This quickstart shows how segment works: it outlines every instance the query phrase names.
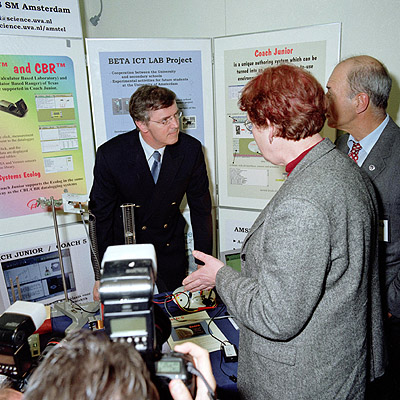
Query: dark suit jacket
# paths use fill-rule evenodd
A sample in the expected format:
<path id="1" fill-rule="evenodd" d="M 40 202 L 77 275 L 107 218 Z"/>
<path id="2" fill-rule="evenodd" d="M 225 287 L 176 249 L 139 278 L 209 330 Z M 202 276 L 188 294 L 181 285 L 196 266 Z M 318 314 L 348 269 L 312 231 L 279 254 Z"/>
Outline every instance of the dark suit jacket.
<path id="1" fill-rule="evenodd" d="M 387 297 L 387 304 L 389 312 L 400 318 L 400 129 L 390 118 L 388 123 L 377 142 L 368 155 L 361 168 L 369 175 L 376 189 L 379 205 L 379 219 L 388 221 L 388 232 L 389 242 L 380 241 L 380 256 L 381 266 L 385 273 L 385 282 Z M 337 148 L 348 154 L 347 140 L 349 135 L 345 134 L 337 139 Z"/>
<path id="2" fill-rule="evenodd" d="M 377 242 L 377 205 L 373 187 L 368 178 L 353 161 L 336 150 L 328 138 L 314 147 L 299 163 L 253 224 L 241 247 L 242 273 L 225 266 L 217 272 L 216 287 L 220 296 L 240 326 L 240 341 L 238 375 L 238 386 L 241 396 L 246 399 L 286 400 L 319 399 L 364 399 L 368 360 L 372 378 L 383 374 L 383 330 L 378 273 Z"/>
<path id="3" fill-rule="evenodd" d="M 97 237 L 100 260 L 108 246 L 125 243 L 121 207 L 125 203 L 135 203 L 136 243 L 151 243 L 155 246 L 158 268 L 158 276 L 157 283 L 160 291 L 173 290 L 180 286 L 187 273 L 188 260 L 185 247 L 185 231 L 186 223 L 180 211 L 179 207 L 185 194 L 188 202 L 194 237 L 195 248 L 210 254 L 212 250 L 212 234 L 211 201 L 209 190 L 209 183 L 201 143 L 191 136 L 180 133 L 178 143 L 166 147 L 157 184 L 153 181 L 143 148 L 140 143 L 138 130 L 133 130 L 113 138 L 98 148 L 94 170 L 94 181 L 90 196 L 89 208 L 96 218 Z"/>

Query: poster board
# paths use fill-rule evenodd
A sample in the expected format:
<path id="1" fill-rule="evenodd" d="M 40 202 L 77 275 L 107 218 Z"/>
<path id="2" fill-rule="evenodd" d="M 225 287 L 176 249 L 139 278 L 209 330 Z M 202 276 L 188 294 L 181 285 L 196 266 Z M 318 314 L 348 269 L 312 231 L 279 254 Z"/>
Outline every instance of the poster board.
<path id="1" fill-rule="evenodd" d="M 65 298 L 62 283 L 60 265 L 54 230 L 50 227 L 39 231 L 29 231 L 7 236 L 1 238 L 0 265 L 0 313 L 7 309 L 13 301 L 13 292 L 17 300 L 32 301 L 38 301 L 48 305 Z M 74 224 L 66 226 L 59 226 L 59 233 L 68 294 L 68 298 L 73 301 L 82 302 L 92 301 L 92 290 L 94 282 L 94 272 L 91 264 L 89 244 L 83 224 Z"/>
<path id="2" fill-rule="evenodd" d="M 208 169 L 212 192 L 215 192 L 213 102 L 211 43 L 211 39 L 86 39 L 86 44 L 88 59 L 89 81 L 90 85 L 96 148 L 109 139 L 119 134 L 136 128 L 129 114 L 129 100 L 131 96 L 138 87 L 147 84 L 167 87 L 176 93 L 178 107 L 183 113 L 180 123 L 180 130 L 196 138 L 202 143 Z"/>
<path id="3" fill-rule="evenodd" d="M 55 3 L 54 0 L 30 0 L 30 2 L 14 0 L 12 1 L 0 1 L 0 35 L 7 34 L 17 36 L 60 37 L 82 37 L 82 25 L 75 22 L 80 20 L 80 16 L 78 0 L 65 0 Z"/>
<path id="4" fill-rule="evenodd" d="M 340 23 L 329 24 L 252 34 L 218 38 L 214 39 L 216 119 L 217 160 L 218 164 L 217 179 L 219 189 L 219 206 L 262 209 L 280 188 L 285 179 L 286 175 L 283 167 L 273 165 L 265 160 L 259 151 L 251 132 L 247 130 L 244 123 L 247 118 L 246 114 L 238 109 L 237 104 L 241 91 L 247 82 L 267 67 L 276 66 L 282 63 L 291 63 L 310 71 L 324 88 L 331 71 L 339 60 L 340 50 Z M 327 127 L 322 131 L 323 136 L 334 138 L 335 131 Z"/>
<path id="5" fill-rule="evenodd" d="M 219 253 L 230 250 L 241 249 L 244 240 L 252 225 L 262 210 L 250 210 L 222 208 L 220 207 L 218 211 L 219 239 Z"/>
<path id="6" fill-rule="evenodd" d="M 0 65 L 0 217 L 3 221 L 0 225 L 0 235 L 53 226 L 52 216 L 48 209 L 39 207 L 36 200 L 40 197 L 60 199 L 65 189 L 74 194 L 87 194 L 92 184 L 92 172 L 94 161 L 94 150 L 87 80 L 86 74 L 82 73 L 86 69 L 82 39 L 40 38 L 24 36 L 0 36 L 1 46 Z M 76 215 L 61 213 L 59 224 L 77 221 Z M 20 113 L 11 112 L 22 99 L 25 106 Z"/>

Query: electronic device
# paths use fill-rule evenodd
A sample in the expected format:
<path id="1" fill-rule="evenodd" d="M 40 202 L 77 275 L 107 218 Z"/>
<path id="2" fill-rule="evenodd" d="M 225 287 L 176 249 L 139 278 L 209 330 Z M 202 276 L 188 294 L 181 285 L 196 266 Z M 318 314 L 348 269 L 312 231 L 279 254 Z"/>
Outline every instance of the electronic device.
<path id="1" fill-rule="evenodd" d="M 64 193 L 62 195 L 62 199 L 63 209 L 65 213 L 74 213 L 78 214 L 83 212 L 87 212 L 88 202 L 88 194 L 78 194 L 68 193 L 67 189 L 64 189 Z"/>
<path id="2" fill-rule="evenodd" d="M 102 274 L 100 282 L 100 296 L 104 309 L 104 327 L 111 340 L 127 341 L 133 344 L 139 352 L 153 354 L 155 350 L 155 331 L 153 307 L 153 289 L 156 278 L 156 256 L 154 246 L 150 244 L 130 244 L 126 245 L 112 246 L 107 248 L 102 261 Z"/>
<path id="3" fill-rule="evenodd" d="M 173 301 L 182 309 L 187 311 L 200 310 L 207 307 L 211 307 L 215 305 L 216 299 L 216 294 L 214 290 L 205 290 L 193 292 L 185 291 L 183 286 L 176 289 L 173 293 Z"/>
<path id="4" fill-rule="evenodd" d="M 155 363 L 155 382 L 157 387 L 161 393 L 164 391 L 169 394 L 168 383 L 173 379 L 181 379 L 187 387 L 194 399 L 195 389 L 196 389 L 195 380 L 191 371 L 194 367 L 194 363 L 192 358 L 189 354 L 185 354 L 174 352 L 163 354 L 162 358 Z"/>
<path id="5" fill-rule="evenodd" d="M 224 360 L 227 363 L 233 362 L 237 362 L 238 360 L 238 353 L 237 349 L 235 345 L 231 343 L 224 343 L 221 345 L 221 349 Z"/>
<path id="6" fill-rule="evenodd" d="M 195 391 L 195 381 L 189 369 L 195 367 L 190 355 L 173 352 L 166 354 L 160 354 L 157 340 L 166 341 L 171 331 L 170 321 L 159 307 L 153 303 L 154 284 L 156 279 L 157 268 L 155 250 L 153 244 L 127 244 L 117 246 L 111 246 L 107 248 L 102 261 L 102 275 L 100 281 L 100 298 L 103 305 L 104 327 L 111 340 L 132 343 L 142 356 L 160 393 L 160 398 L 169 398 L 168 382 L 172 379 L 181 378 L 193 395 Z"/>
<path id="7" fill-rule="evenodd" d="M 43 323 L 46 318 L 46 313 L 45 306 L 41 303 L 34 303 L 23 301 L 15 301 L 0 317 L 0 373 L 15 379 L 20 379 L 24 378 L 32 366 L 32 357 L 28 339 Z"/>
<path id="8" fill-rule="evenodd" d="M 235 270 L 239 272 L 241 271 L 241 249 L 231 249 L 233 250 L 229 250 L 220 252 L 220 256 L 219 258 L 225 265 L 229 266 Z"/>

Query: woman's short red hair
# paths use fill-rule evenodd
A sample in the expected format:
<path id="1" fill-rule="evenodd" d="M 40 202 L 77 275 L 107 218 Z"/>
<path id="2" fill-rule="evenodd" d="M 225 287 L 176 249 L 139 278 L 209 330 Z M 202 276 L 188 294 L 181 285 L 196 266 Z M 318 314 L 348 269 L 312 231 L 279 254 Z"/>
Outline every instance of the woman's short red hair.
<path id="1" fill-rule="evenodd" d="M 276 129 L 276 136 L 295 141 L 308 137 L 320 132 L 325 122 L 326 106 L 326 101 L 323 88 L 315 78 L 305 70 L 299 67 L 287 64 L 282 64 L 276 67 L 267 68 L 259 75 L 248 82 L 242 92 L 239 102 L 240 109 L 247 112 L 249 120 L 258 127 L 266 127 L 272 124 Z"/>

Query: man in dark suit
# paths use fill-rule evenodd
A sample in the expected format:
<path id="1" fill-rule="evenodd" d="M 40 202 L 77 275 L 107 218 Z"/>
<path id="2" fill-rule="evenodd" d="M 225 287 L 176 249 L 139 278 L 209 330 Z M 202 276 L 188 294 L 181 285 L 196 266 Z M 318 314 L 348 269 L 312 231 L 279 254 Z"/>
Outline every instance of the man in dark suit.
<path id="1" fill-rule="evenodd" d="M 183 278 L 187 275 L 188 261 L 186 250 L 185 231 L 186 223 L 179 208 L 185 193 L 189 207 L 195 246 L 208 252 L 212 251 L 212 233 L 211 200 L 209 190 L 209 183 L 201 143 L 196 139 L 179 131 L 179 120 L 181 113 L 177 106 L 175 93 L 166 88 L 156 86 L 144 85 L 135 92 L 130 99 L 129 110 L 137 129 L 120 135 L 108 141 L 98 148 L 94 170 L 94 181 L 90 196 L 89 208 L 96 218 L 97 241 L 100 261 L 108 245 L 124 244 L 124 233 L 121 206 L 126 203 L 135 204 L 136 243 L 151 243 L 155 246 L 158 268 L 157 285 L 160 292 L 173 290 L 180 286 Z M 97 297 L 98 281 L 96 282 L 93 296 Z M 159 171 L 153 172 L 157 165 Z"/>
<path id="2" fill-rule="evenodd" d="M 376 190 L 379 204 L 380 243 L 380 268 L 384 275 L 383 293 L 386 300 L 387 328 L 387 333 L 389 356 L 389 377 L 394 373 L 399 374 L 400 362 L 400 199 L 400 129 L 387 114 L 386 110 L 392 81 L 384 65 L 376 59 L 369 56 L 357 56 L 344 60 L 336 66 L 327 84 L 327 95 L 329 106 L 327 117 L 329 126 L 348 132 L 337 139 L 337 148 L 350 155 L 354 145 L 360 149 L 354 158 L 357 163 L 370 177 Z M 399 384 L 400 376 L 392 377 L 390 385 Z"/>

